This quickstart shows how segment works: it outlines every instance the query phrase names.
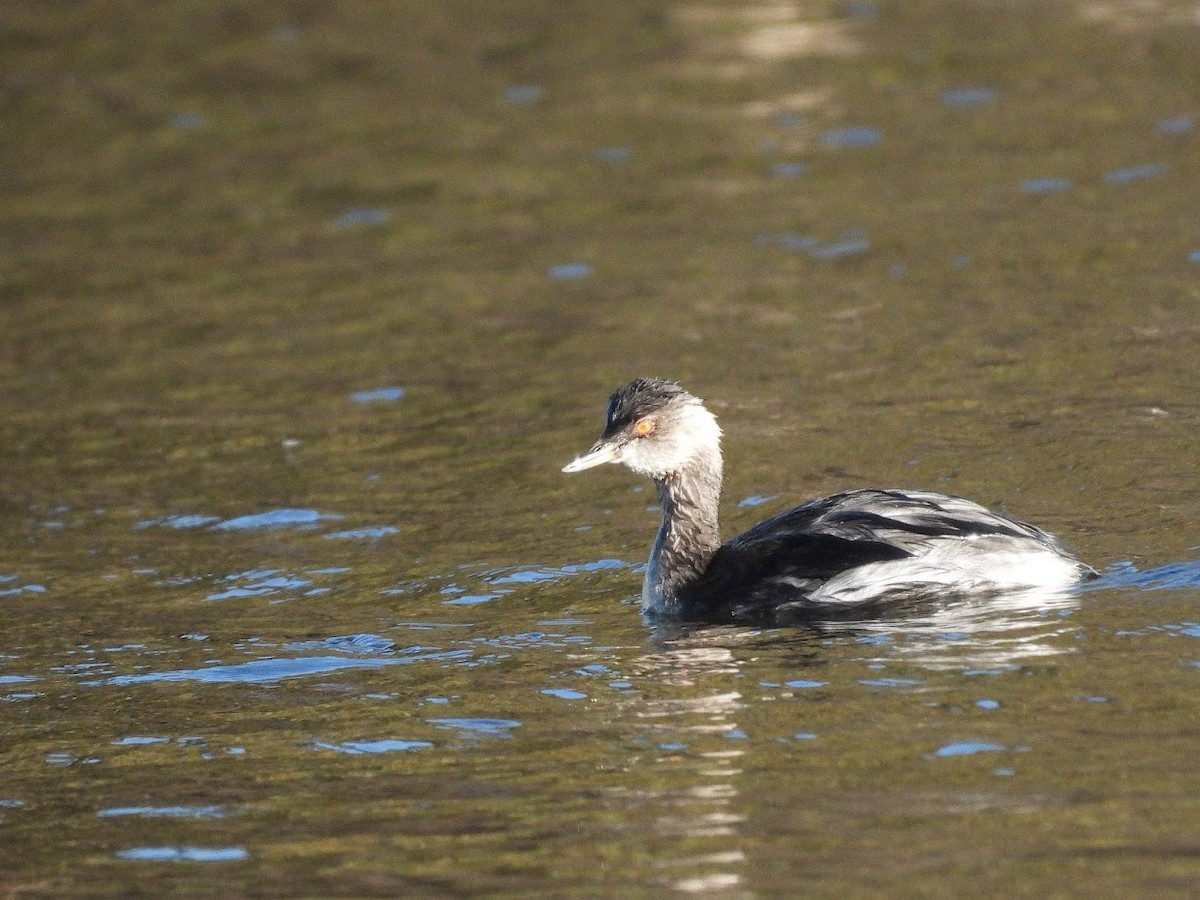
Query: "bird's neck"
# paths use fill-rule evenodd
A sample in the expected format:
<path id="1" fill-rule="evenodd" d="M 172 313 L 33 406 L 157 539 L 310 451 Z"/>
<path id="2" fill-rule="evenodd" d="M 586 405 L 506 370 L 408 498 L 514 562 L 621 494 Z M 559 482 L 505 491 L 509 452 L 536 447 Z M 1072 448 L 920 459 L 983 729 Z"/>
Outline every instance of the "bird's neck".
<path id="1" fill-rule="evenodd" d="M 650 555 L 643 587 L 643 611 L 671 614 L 680 612 L 684 595 L 702 576 L 720 545 L 718 510 L 722 479 L 722 463 L 719 448 L 699 454 L 684 468 L 654 479 L 662 512 L 662 521 Z"/>

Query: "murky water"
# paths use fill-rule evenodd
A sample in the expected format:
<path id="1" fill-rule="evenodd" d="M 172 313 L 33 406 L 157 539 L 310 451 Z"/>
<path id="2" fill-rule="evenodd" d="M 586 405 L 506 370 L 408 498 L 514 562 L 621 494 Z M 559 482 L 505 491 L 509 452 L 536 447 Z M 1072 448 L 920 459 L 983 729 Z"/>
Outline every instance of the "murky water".
<path id="1" fill-rule="evenodd" d="M 1194 2 L 963 3 L 906 3 L 14 4 L 0 11 L 3 64 L 0 468 L 0 892 L 15 896 L 670 896 L 963 896 L 1194 895 L 1199 884 L 1200 494 L 1196 476 L 1200 331 L 1200 22 Z M 728 533 L 809 496 L 858 485 L 930 487 L 968 496 L 1056 530 L 1107 577 L 1070 601 L 793 629 L 651 628 L 636 613 L 640 571 L 656 522 L 652 491 L 621 470 L 568 481 L 557 469 L 595 436 L 608 390 L 637 373 L 676 376 L 711 403 L 726 431 Z"/>

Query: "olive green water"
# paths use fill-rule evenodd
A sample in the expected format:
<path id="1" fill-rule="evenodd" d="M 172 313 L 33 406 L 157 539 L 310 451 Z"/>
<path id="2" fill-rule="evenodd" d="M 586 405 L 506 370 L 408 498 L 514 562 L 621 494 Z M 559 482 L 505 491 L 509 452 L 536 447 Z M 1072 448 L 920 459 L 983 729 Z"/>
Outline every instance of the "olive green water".
<path id="1" fill-rule="evenodd" d="M 1200 888 L 1200 490 L 1196 481 L 1200 331 L 1200 25 L 1194 3 L 646 2 L 5 4 L 0 13 L 0 326 L 0 529 L 0 894 L 7 896 L 1194 896 Z M 1109 576 L 1062 609 L 964 610 L 937 620 L 875 622 L 854 630 L 651 629 L 636 613 L 640 571 L 656 522 L 648 487 L 616 468 L 566 478 L 557 469 L 598 432 L 608 390 L 637 373 L 675 376 L 710 402 L 726 429 L 728 533 L 809 496 L 858 485 L 930 487 L 968 496 L 1053 529 Z"/>

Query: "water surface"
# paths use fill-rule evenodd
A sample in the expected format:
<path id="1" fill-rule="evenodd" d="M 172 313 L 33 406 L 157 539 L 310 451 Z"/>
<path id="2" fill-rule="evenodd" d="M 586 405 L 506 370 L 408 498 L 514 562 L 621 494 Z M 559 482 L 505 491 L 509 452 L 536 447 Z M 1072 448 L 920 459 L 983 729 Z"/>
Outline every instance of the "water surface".
<path id="1" fill-rule="evenodd" d="M 0 889 L 15 896 L 642 896 L 1193 895 L 1200 878 L 1200 798 L 1193 773 L 1200 722 L 1200 495 L 1195 476 L 1200 229 L 1194 3 L 916 3 L 299 4 L 88 4 L 0 11 L 5 111 L 1 218 L 0 581 Z M 638 373 L 676 376 L 711 403 L 726 430 L 728 534 L 810 496 L 855 486 L 918 486 L 959 493 L 1053 529 L 1107 575 L 1069 600 L 772 630 L 654 626 L 637 615 L 640 572 L 656 522 L 652 489 L 613 467 L 568 480 L 558 470 L 599 431 L 607 391 Z"/>

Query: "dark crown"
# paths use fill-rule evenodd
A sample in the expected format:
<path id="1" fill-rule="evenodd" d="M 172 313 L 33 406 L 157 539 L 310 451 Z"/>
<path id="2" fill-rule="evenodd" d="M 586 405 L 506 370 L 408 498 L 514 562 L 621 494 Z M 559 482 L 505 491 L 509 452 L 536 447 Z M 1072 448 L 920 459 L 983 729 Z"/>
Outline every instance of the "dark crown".
<path id="1" fill-rule="evenodd" d="M 606 420 L 606 431 L 619 430 L 645 416 L 659 411 L 674 401 L 682 397 L 689 396 L 687 391 L 676 382 L 660 378 L 647 377 L 636 379 L 615 391 L 610 397 Z"/>

